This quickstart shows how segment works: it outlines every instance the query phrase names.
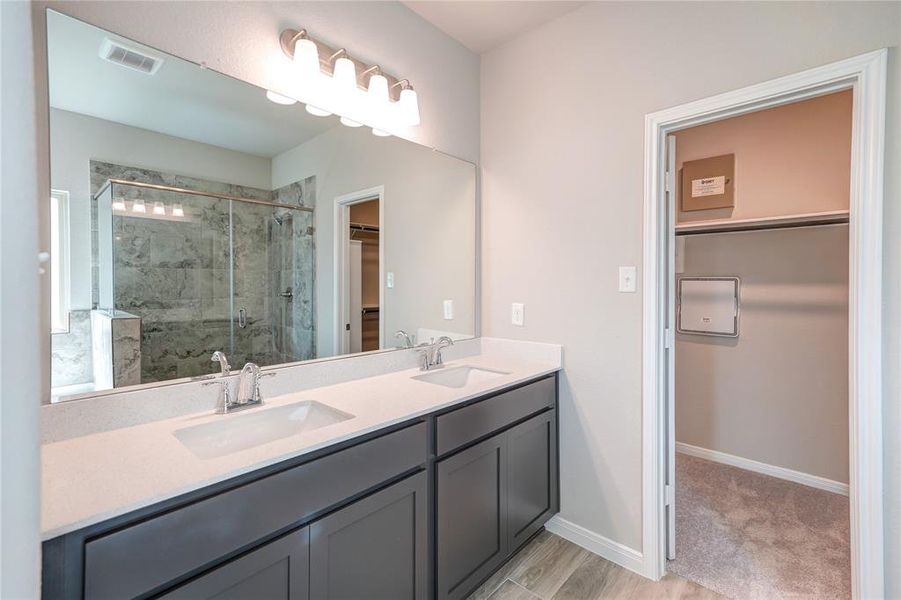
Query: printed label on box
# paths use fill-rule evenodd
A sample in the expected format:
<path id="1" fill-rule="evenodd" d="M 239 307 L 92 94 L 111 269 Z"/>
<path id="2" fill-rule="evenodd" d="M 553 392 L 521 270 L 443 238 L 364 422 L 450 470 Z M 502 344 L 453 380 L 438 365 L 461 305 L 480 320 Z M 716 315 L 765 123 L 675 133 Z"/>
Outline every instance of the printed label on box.
<path id="1" fill-rule="evenodd" d="M 700 197 L 716 195 L 721 195 L 725 193 L 726 178 L 724 175 L 715 177 L 696 179 L 692 180 L 692 184 L 691 193 L 692 197 Z"/>

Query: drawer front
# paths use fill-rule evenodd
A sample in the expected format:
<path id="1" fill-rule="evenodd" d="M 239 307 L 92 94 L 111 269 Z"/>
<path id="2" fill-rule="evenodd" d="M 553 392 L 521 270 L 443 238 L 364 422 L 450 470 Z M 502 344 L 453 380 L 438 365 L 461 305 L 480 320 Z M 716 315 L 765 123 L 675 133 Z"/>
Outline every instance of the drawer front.
<path id="1" fill-rule="evenodd" d="M 556 376 L 551 376 L 533 383 L 442 415 L 437 418 L 437 454 L 442 455 L 474 440 L 498 430 L 518 420 L 555 405 L 556 395 Z"/>
<path id="2" fill-rule="evenodd" d="M 219 558 L 399 474 L 425 463 L 427 459 L 427 429 L 425 423 L 420 423 L 245 485 L 88 542 L 85 548 L 85 597 L 89 599 L 133 597 L 150 591 L 189 572 L 209 564 Z"/>

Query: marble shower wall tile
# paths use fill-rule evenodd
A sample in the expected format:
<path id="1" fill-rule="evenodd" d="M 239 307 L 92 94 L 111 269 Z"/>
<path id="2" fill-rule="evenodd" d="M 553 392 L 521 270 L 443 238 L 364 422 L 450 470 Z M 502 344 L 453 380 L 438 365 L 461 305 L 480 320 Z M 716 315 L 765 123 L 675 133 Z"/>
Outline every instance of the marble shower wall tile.
<path id="1" fill-rule="evenodd" d="M 69 331 L 65 333 L 55 333 L 51 335 L 51 387 L 57 387 L 85 383 L 93 381 L 93 371 L 91 329 L 91 310 L 86 309 L 69 311 Z"/>

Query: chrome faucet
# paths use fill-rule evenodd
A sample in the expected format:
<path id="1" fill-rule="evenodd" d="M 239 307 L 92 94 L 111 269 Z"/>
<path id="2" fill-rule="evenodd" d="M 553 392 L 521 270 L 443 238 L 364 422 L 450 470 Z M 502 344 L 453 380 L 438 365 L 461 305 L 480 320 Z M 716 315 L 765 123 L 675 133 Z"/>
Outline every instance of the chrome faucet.
<path id="1" fill-rule="evenodd" d="M 247 363 L 241 370 L 238 383 L 237 398 L 232 399 L 229 377 L 230 369 L 224 354 L 217 351 L 214 355 L 214 360 L 218 360 L 223 365 L 221 374 L 214 380 L 203 382 L 203 386 L 220 385 L 220 394 L 216 413 L 225 414 L 263 404 L 260 389 L 260 378 L 270 376 L 275 376 L 275 372 L 262 373 L 259 366 L 253 363 Z"/>
<path id="2" fill-rule="evenodd" d="M 398 330 L 395 334 L 395 338 L 399 339 L 403 339 L 404 345 L 403 347 L 408 349 L 414 347 L 414 343 L 411 335 L 410 335 L 403 330 Z"/>
<path id="3" fill-rule="evenodd" d="M 254 363 L 246 363 L 242 369 L 240 375 L 236 404 L 241 406 L 249 405 L 262 404 L 259 388 L 259 381 L 261 373 L 260 367 Z"/>
<path id="4" fill-rule="evenodd" d="M 439 368 L 443 366 L 443 358 L 441 352 L 443 348 L 454 345 L 453 340 L 447 336 L 441 336 L 438 340 L 430 344 L 423 343 L 416 347 L 421 356 L 420 370 L 425 371 L 435 368 Z"/>
<path id="5" fill-rule="evenodd" d="M 228 378 L 231 371 L 231 367 L 225 354 L 221 351 L 217 351 L 212 354 L 211 361 L 220 363 L 220 374 L 216 380 L 202 383 L 202 386 L 218 385 L 220 389 L 219 397 L 217 403 L 217 412 L 223 414 L 227 412 L 229 407 L 233 405 L 231 398 L 231 392 Z"/>

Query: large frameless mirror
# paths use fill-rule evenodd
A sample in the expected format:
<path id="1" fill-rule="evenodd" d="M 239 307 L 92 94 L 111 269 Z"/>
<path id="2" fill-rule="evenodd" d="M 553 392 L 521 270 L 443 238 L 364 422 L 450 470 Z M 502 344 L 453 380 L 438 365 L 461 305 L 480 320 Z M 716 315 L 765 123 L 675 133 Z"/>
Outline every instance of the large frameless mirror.
<path id="1" fill-rule="evenodd" d="M 302 104 L 286 105 L 269 101 L 264 90 L 55 12 L 47 11 L 51 155 L 51 400 L 56 401 L 131 386 L 206 376 L 219 372 L 211 354 L 221 350 L 237 368 L 249 361 L 266 366 L 414 345 L 446 335 L 458 340 L 475 336 L 475 166 L 399 138 L 374 136 L 370 129 L 344 127 L 336 116 L 319 117 L 306 113 Z"/>

